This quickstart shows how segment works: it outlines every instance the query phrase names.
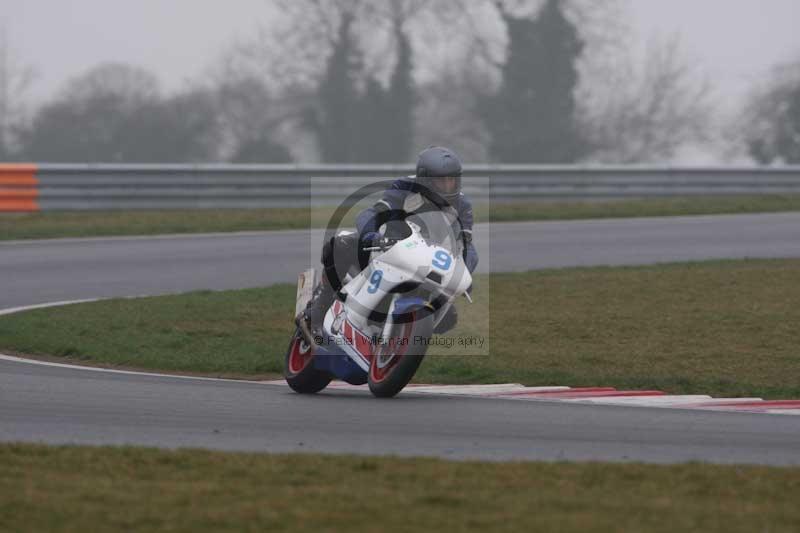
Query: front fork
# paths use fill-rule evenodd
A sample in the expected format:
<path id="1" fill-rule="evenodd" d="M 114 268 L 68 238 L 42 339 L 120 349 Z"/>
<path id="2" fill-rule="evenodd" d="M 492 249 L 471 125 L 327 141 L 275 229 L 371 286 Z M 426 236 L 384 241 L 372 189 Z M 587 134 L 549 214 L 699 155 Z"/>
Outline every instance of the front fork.
<path id="1" fill-rule="evenodd" d="M 377 344 L 381 345 L 385 345 L 388 341 L 390 335 L 394 324 L 394 319 L 393 321 L 395 306 L 396 302 L 399 297 L 399 294 L 394 293 L 391 298 L 390 305 L 388 306 L 387 317 L 386 321 L 385 321 L 381 336 Z"/>

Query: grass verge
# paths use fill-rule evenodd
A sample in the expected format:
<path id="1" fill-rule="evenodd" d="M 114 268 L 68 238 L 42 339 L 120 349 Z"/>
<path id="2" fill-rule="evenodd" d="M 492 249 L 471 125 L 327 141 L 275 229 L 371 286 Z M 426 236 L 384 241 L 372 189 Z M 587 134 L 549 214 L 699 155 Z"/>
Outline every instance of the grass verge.
<path id="1" fill-rule="evenodd" d="M 460 347 L 433 347 L 415 379 L 419 382 L 453 383 L 520 382 L 529 385 L 607 386 L 660 389 L 668 392 L 779 398 L 800 395 L 800 260 L 750 260 L 662 265 L 645 267 L 567 269 L 477 277 L 474 305 L 459 304 L 460 322 L 452 337 L 484 336 L 488 343 L 482 355 L 464 355 Z M 264 289 L 212 292 L 138 299 L 121 299 L 40 310 L 0 317 L 0 349 L 8 353 L 55 356 L 73 362 L 233 377 L 279 374 L 291 330 L 295 287 L 280 285 Z"/>
<path id="2" fill-rule="evenodd" d="M 0 449 L 0 531 L 114 531 L 127 530 L 212 531 L 557 531 L 564 532 L 647 531 L 770 532 L 797 531 L 800 526 L 800 508 L 795 500 L 800 487 L 800 469 L 696 464 L 665 466 L 635 464 L 450 462 L 434 459 L 365 458 L 346 456 L 246 454 L 188 450 L 170 451 L 135 448 L 50 447 L 31 445 L 1 444 Z"/>
<path id="3" fill-rule="evenodd" d="M 326 227 L 333 208 L 276 208 L 259 210 L 129 211 L 85 212 L 48 212 L 25 214 L 0 214 L 0 240 L 104 236 L 142 235 L 298 229 Z M 759 196 L 713 197 L 633 200 L 600 202 L 551 202 L 495 203 L 491 205 L 476 205 L 475 212 L 477 222 L 553 220 L 738 213 L 754 213 L 800 211 L 800 195 L 765 195 Z M 351 212 L 342 223 L 349 225 L 353 223 L 355 213 Z"/>

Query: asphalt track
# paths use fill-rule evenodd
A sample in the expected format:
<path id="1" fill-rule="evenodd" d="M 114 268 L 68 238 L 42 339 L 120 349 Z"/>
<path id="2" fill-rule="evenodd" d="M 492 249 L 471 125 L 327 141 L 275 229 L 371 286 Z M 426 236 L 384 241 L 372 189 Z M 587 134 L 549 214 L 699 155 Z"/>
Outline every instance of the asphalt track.
<path id="1" fill-rule="evenodd" d="M 651 462 L 713 461 L 725 463 L 800 464 L 800 417 L 498 400 L 404 394 L 391 401 L 375 400 L 363 393 L 336 391 L 306 398 L 274 385 L 109 373 L 0 360 L 0 440 L 96 444 L 136 444 L 169 447 L 199 447 L 231 450 L 290 451 L 439 456 L 447 458 L 644 461 Z M 58 300 L 256 286 L 294 279 L 315 247 L 308 232 L 268 233 L 137 239 L 92 239 L 0 244 L 0 308 Z M 768 257 L 800 257 L 800 214 L 705 217 L 507 224 L 479 228 L 483 268 L 496 271 L 579 265 L 616 265 L 719 258 Z"/>
<path id="2" fill-rule="evenodd" d="M 729 413 L 702 413 L 674 410 L 423 396 L 404 394 L 392 400 L 376 400 L 365 394 L 340 391 L 311 397 L 292 394 L 284 386 L 101 373 L 0 361 L 0 435 L 4 440 L 82 443 L 87 444 L 136 444 L 166 447 L 199 447 L 229 450 L 419 455 L 458 459 L 473 458 L 496 460 L 631 460 L 663 463 L 693 460 L 779 464 L 799 464 L 800 417 Z"/>
<path id="3" fill-rule="evenodd" d="M 0 242 L 0 308 L 74 299 L 176 293 L 199 289 L 231 289 L 269 285 L 280 282 L 296 283 L 298 272 L 319 261 L 321 232 L 288 231 L 184 236 L 75 239 Z M 523 271 L 542 268 L 601 265 L 631 265 L 661 262 L 731 258 L 800 257 L 800 213 L 657 218 L 495 224 L 477 226 L 475 239 L 480 253 L 479 272 Z"/>

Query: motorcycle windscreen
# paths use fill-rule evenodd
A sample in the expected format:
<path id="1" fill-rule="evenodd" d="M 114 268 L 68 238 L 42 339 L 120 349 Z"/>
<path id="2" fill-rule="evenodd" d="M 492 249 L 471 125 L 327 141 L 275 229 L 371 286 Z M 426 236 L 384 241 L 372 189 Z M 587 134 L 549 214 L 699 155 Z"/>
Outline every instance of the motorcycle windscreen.
<path id="1" fill-rule="evenodd" d="M 423 238 L 430 244 L 439 246 L 446 249 L 455 257 L 461 257 L 463 250 L 462 227 L 455 210 L 451 208 L 439 209 L 433 206 L 432 209 L 414 213 L 406 218 L 406 222 L 414 224 L 419 228 Z"/>

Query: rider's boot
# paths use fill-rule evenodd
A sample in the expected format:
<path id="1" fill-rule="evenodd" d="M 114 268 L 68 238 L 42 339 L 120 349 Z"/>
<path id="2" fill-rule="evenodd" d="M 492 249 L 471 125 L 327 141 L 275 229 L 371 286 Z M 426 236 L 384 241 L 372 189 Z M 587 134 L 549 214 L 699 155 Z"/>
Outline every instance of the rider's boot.
<path id="1" fill-rule="evenodd" d="M 325 315 L 336 298 L 336 293 L 328 281 L 326 276 L 323 275 L 319 284 L 315 289 L 311 299 L 308 303 L 306 309 L 296 317 L 295 322 L 298 327 L 301 331 L 306 341 L 310 344 L 321 344 L 323 328 L 322 327 Z"/>

